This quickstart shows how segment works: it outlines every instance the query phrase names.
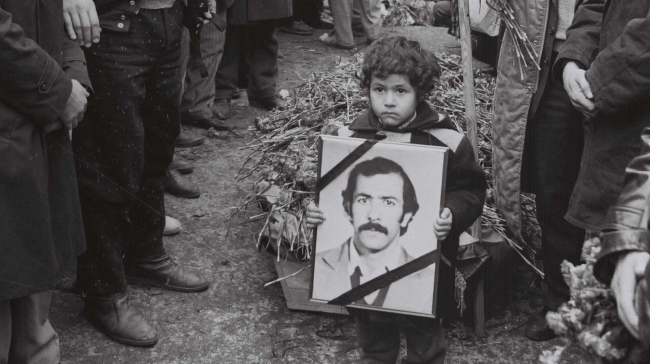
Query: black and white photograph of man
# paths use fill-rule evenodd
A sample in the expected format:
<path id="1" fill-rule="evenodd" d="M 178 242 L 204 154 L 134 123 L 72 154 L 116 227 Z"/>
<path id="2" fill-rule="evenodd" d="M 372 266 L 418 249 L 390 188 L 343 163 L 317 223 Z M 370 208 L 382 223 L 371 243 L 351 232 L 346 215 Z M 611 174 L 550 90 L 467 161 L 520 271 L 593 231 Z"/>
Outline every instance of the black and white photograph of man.
<path id="1" fill-rule="evenodd" d="M 443 176 L 433 177 L 435 168 L 427 171 L 410 163 L 409 153 L 394 153 L 395 145 L 388 144 L 388 150 L 383 152 L 369 151 L 360 162 L 350 167 L 333 182 L 322 190 L 320 196 L 320 206 L 327 217 L 319 227 L 317 238 L 312 298 L 316 300 L 329 301 L 354 288 L 408 263 L 438 247 L 431 228 L 440 206 L 440 193 L 436 196 L 429 187 L 440 183 Z M 432 315 L 436 271 L 434 264 L 381 288 L 354 302 L 355 306 L 365 306 L 372 309 L 383 309 Z M 440 162 L 444 161 L 444 154 L 439 152 Z M 333 151 L 338 148 L 324 148 Z"/>

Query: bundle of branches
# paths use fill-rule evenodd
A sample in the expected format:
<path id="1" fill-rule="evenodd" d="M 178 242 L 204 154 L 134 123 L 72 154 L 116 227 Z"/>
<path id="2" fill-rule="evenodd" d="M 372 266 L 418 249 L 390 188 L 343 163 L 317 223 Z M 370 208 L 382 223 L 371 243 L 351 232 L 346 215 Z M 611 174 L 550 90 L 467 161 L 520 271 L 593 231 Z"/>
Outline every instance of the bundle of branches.
<path id="1" fill-rule="evenodd" d="M 554 350 L 544 351 L 540 357 L 540 362 L 546 364 L 554 364 L 559 363 L 563 352 L 569 345 L 576 342 L 591 355 L 595 356 L 594 362 L 603 363 L 616 362 L 625 357 L 629 345 L 632 341 L 629 334 L 618 317 L 616 303 L 609 288 L 597 280 L 593 274 L 593 270 L 596 258 L 601 249 L 599 237 L 594 237 L 585 241 L 582 252 L 582 258 L 586 263 L 578 266 L 574 266 L 565 260 L 562 264 L 562 272 L 571 294 L 570 300 L 562 305 L 557 312 L 549 312 L 546 318 L 550 328 L 564 339 L 565 346 L 556 346 Z"/>
<path id="2" fill-rule="evenodd" d="M 317 163 L 317 141 L 320 134 L 328 134 L 349 123 L 361 112 L 368 108 L 367 97 L 357 86 L 356 79 L 362 60 L 358 55 L 350 59 L 343 59 L 329 72 L 314 74 L 296 90 L 290 106 L 284 110 L 276 110 L 255 121 L 256 140 L 245 147 L 253 150 L 239 174 L 240 180 L 254 175 L 256 187 L 241 208 L 260 201 L 267 212 L 251 217 L 252 220 L 266 218 L 261 235 L 276 241 L 278 247 L 285 245 L 289 251 L 297 252 L 298 258 L 307 260 L 311 253 L 310 237 L 302 223 L 304 208 L 314 197 Z M 531 266 L 535 267 L 534 255 L 540 248 L 534 203 L 530 197 L 523 196 L 525 229 L 528 237 L 524 242 L 516 242 L 509 236 L 503 219 L 496 211 L 491 174 L 492 161 L 491 106 L 495 85 L 494 78 L 477 71 L 475 75 L 477 110 L 479 129 L 479 159 L 488 176 L 488 193 L 483 215 L 484 227 L 493 229 L 504 237 Z M 438 110 L 449 115 L 459 130 L 465 130 L 463 88 L 459 57 L 442 55 L 439 63 L 442 69 L 441 80 L 428 100 Z"/>
<path id="3" fill-rule="evenodd" d="M 528 67 L 529 64 L 534 64 L 539 70 L 540 68 L 537 61 L 539 56 L 535 50 L 532 43 L 528 38 L 526 34 L 514 16 L 514 12 L 508 0 L 487 0 L 488 5 L 496 11 L 505 25 L 506 32 L 509 36 L 517 55 L 518 65 L 522 79 L 523 79 L 523 68 Z"/>

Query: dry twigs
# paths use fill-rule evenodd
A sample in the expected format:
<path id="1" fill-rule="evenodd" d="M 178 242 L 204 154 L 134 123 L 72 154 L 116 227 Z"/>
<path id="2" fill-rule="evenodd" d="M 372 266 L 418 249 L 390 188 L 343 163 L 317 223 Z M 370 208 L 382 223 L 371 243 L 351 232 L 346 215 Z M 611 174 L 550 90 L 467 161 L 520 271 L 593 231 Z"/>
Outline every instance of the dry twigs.
<path id="1" fill-rule="evenodd" d="M 322 134 L 330 134 L 342 126 L 350 123 L 359 113 L 368 108 L 367 98 L 354 81 L 361 65 L 362 58 L 358 55 L 348 59 L 340 59 L 337 65 L 329 72 L 312 74 L 297 90 L 290 106 L 284 110 L 274 110 L 264 117 L 256 119 L 254 131 L 256 139 L 244 148 L 253 150 L 238 175 L 239 180 L 250 176 L 255 179 L 255 191 L 245 199 L 247 207 L 252 202 L 258 202 L 266 212 L 266 221 L 261 235 L 277 240 L 279 250 L 281 243 L 300 259 L 307 259 L 311 254 L 311 236 L 305 232 L 302 220 L 304 207 L 313 200 L 316 181 L 317 161 L 317 139 Z M 493 190 L 494 183 L 491 176 L 492 160 L 492 143 L 491 128 L 492 100 L 495 87 L 495 79 L 478 71 L 475 75 L 479 146 L 479 161 L 488 176 L 488 192 L 483 214 L 483 226 L 492 229 L 501 235 L 533 269 L 542 274 L 535 264 L 535 253 L 541 249 L 533 199 L 528 196 L 522 196 L 524 220 L 524 240 L 516 241 L 509 235 L 504 219 L 497 213 Z M 465 130 L 464 119 L 463 83 L 459 63 L 459 57 L 442 55 L 439 63 L 442 69 L 441 81 L 428 100 L 438 110 L 449 115 L 459 130 Z M 275 187 L 275 193 L 269 193 L 271 186 Z"/>

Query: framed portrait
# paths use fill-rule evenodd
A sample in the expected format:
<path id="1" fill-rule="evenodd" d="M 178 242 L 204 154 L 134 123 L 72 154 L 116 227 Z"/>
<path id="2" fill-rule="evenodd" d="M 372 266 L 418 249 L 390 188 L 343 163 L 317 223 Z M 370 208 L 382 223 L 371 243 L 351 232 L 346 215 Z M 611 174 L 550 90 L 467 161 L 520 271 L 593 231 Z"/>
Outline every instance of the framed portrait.
<path id="1" fill-rule="evenodd" d="M 443 206 L 448 148 L 322 135 L 320 145 L 316 202 L 325 215 L 325 221 L 316 228 L 310 294 L 311 301 L 367 309 L 430 317 L 435 317 L 439 254 L 438 244 L 432 227 Z"/>

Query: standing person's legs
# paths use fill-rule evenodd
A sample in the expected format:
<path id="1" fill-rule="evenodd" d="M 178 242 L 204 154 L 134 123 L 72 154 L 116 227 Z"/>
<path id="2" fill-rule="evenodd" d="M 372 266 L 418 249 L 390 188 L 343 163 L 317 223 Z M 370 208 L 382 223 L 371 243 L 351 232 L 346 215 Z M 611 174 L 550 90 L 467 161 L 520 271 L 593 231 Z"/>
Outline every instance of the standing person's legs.
<path id="1" fill-rule="evenodd" d="M 0 364 L 22 363 L 29 364 L 56 364 L 60 362 L 59 339 L 48 319 L 51 299 L 51 291 L 45 291 L 26 296 L 0 302 Z"/>
<path id="2" fill-rule="evenodd" d="M 183 82 L 184 88 L 181 107 L 181 116 L 193 120 L 210 119 L 213 115 L 212 108 L 214 103 L 215 95 L 215 77 L 224 51 L 224 47 L 226 36 L 225 31 L 221 31 L 211 21 L 203 26 L 201 33 L 201 51 L 202 57 L 208 71 L 208 77 L 202 77 L 198 69 L 192 69 L 191 61 L 186 68 L 186 74 Z M 184 43 L 189 42 L 189 33 L 184 29 L 184 40 L 183 48 L 190 48 Z M 192 57 L 188 53 L 188 57 Z"/>
<path id="3" fill-rule="evenodd" d="M 404 326 L 407 348 L 407 354 L 406 359 L 401 362 L 405 364 L 442 364 L 445 360 L 447 345 L 441 325 L 440 320 L 415 317 L 406 317 Z"/>
<path id="4" fill-rule="evenodd" d="M 225 35 L 225 41 L 223 47 L 223 53 L 215 77 L 215 100 L 230 100 L 237 91 L 238 85 L 239 64 L 240 52 L 240 45 L 247 40 L 243 38 L 246 30 L 244 25 L 229 25 Z"/>
<path id="5" fill-rule="evenodd" d="M 542 255 L 545 273 L 545 280 L 548 286 L 545 302 L 545 308 L 553 311 L 569 299 L 569 289 L 563 279 L 560 267 L 562 261 L 567 260 L 575 264 L 579 263 L 585 232 L 564 219 L 569 204 L 569 200 L 579 172 L 583 142 L 582 115 L 574 109 L 562 84 L 549 76 L 546 88 L 537 113 L 533 118 L 530 127 L 531 156 L 535 167 L 536 187 L 537 218 L 541 228 L 542 242 Z M 526 335 L 533 340 L 545 340 L 553 337 L 544 320 L 538 320 L 540 325 L 533 325 L 534 318 L 526 328 Z"/>
<path id="6" fill-rule="evenodd" d="M 362 363 L 370 363 L 374 364 L 385 363 L 395 364 L 398 356 L 400 347 L 400 340 L 399 325 L 393 323 L 374 321 L 370 319 L 367 311 L 363 310 L 354 310 L 350 312 L 354 316 L 357 334 L 357 338 L 359 345 L 359 353 Z"/>
<path id="7" fill-rule="evenodd" d="M 249 66 L 249 81 L 247 89 L 249 100 L 258 101 L 261 99 L 266 99 L 275 98 L 278 73 L 278 43 L 275 32 L 276 30 L 276 21 L 270 20 L 248 28 L 247 59 Z"/>
<path id="8" fill-rule="evenodd" d="M 354 41 L 351 22 L 352 20 L 352 14 L 353 0 L 330 0 L 329 2 L 332 15 L 334 22 L 334 32 L 336 36 L 336 40 L 339 45 L 347 47 L 351 47 L 355 45 Z"/>
<path id="9" fill-rule="evenodd" d="M 367 38 L 367 42 L 369 43 L 380 38 L 382 29 L 381 22 L 381 8 L 382 0 L 358 0 L 361 6 L 362 10 L 360 15 L 362 24 Z"/>

